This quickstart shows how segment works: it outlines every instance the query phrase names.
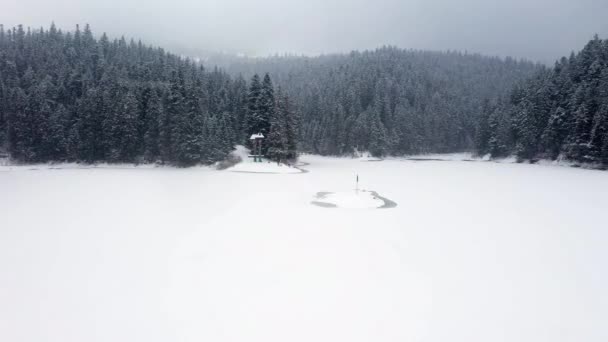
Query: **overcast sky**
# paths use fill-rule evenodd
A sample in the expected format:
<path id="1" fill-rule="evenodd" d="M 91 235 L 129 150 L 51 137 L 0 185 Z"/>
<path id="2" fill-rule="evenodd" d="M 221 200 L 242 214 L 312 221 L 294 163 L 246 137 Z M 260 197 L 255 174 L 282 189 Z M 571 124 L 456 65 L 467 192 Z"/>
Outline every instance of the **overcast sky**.
<path id="1" fill-rule="evenodd" d="M 0 0 L 0 23 L 7 25 L 48 26 L 52 20 L 61 28 L 72 28 L 77 23 L 90 23 L 95 33 L 107 32 L 113 36 L 122 34 L 166 47 L 263 55 L 278 53 L 314 54 L 372 48 L 390 44 L 405 48 L 470 51 L 491 55 L 522 57 L 549 63 L 573 50 L 578 50 L 596 33 L 608 39 L 608 0 L 332 0 L 82 0 Z"/>

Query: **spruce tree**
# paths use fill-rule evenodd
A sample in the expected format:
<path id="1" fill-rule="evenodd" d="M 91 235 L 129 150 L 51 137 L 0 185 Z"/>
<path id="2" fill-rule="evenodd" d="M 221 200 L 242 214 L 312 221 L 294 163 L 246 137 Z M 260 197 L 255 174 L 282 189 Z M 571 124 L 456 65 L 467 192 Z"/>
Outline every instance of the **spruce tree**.
<path id="1" fill-rule="evenodd" d="M 147 101 L 146 109 L 147 108 L 146 116 L 145 131 L 143 140 L 144 146 L 144 159 L 150 162 L 156 161 L 160 154 L 160 126 L 163 120 L 164 115 L 164 109 L 161 98 L 156 89 L 152 89 Z"/>
<path id="2" fill-rule="evenodd" d="M 4 84 L 2 75 L 2 71 L 0 69 L 0 151 L 4 152 L 7 146 L 5 146 L 7 141 L 7 105 L 8 101 L 7 90 Z M 2 34 L 4 32 L 0 32 Z"/>
<path id="3" fill-rule="evenodd" d="M 269 132 L 265 140 L 267 153 L 266 154 L 269 159 L 279 162 L 281 162 L 288 159 L 288 136 L 287 129 L 288 131 L 287 117 L 283 104 L 277 104 L 277 107 L 271 111 L 270 126 Z"/>
<path id="4" fill-rule="evenodd" d="M 475 149 L 478 155 L 483 156 L 489 152 L 489 148 L 488 146 L 490 138 L 491 131 L 490 129 L 489 118 L 492 111 L 490 107 L 489 99 L 485 99 L 478 118 L 477 121 L 475 135 Z"/>
<path id="5" fill-rule="evenodd" d="M 9 98 L 10 100 L 10 105 L 9 109 L 10 113 L 8 117 L 8 144 L 11 157 L 18 160 L 27 161 L 32 157 L 29 148 L 29 134 L 31 134 L 28 120 L 26 112 L 27 102 L 27 96 L 21 88 L 16 88 L 11 91 Z"/>
<path id="6" fill-rule="evenodd" d="M 69 114 L 65 107 L 60 104 L 54 109 L 49 118 L 47 131 L 43 137 L 42 149 L 45 156 L 45 160 L 54 161 L 63 161 L 67 159 L 67 139 L 66 130 Z"/>
<path id="7" fill-rule="evenodd" d="M 285 122 L 286 138 L 286 159 L 293 162 L 297 159 L 298 143 L 298 131 L 299 123 L 296 115 L 292 109 L 288 95 L 284 94 L 281 98 L 279 105 L 279 110 L 284 117 Z"/>
<path id="8" fill-rule="evenodd" d="M 183 112 L 175 115 L 175 126 L 173 131 L 174 139 L 174 144 L 173 151 L 177 164 L 181 166 L 190 166 L 202 162 L 204 158 L 204 153 L 210 153 L 209 146 L 205 146 L 204 141 L 204 116 L 199 106 L 193 89 L 188 89 L 182 105 Z"/>
<path id="9" fill-rule="evenodd" d="M 270 122 L 274 114 L 276 107 L 276 101 L 274 93 L 274 87 L 271 79 L 268 73 L 266 73 L 263 80 L 262 85 L 260 99 L 260 112 L 261 118 L 260 123 L 261 125 L 260 132 L 264 134 L 269 132 L 270 126 Z"/>
<path id="10" fill-rule="evenodd" d="M 259 76 L 256 73 L 251 80 L 251 82 L 247 99 L 247 135 L 262 133 L 263 129 L 265 125 L 263 121 L 264 120 L 264 116 L 261 111 L 262 91 L 262 87 Z M 246 137 L 249 139 L 249 136 Z"/>
<path id="11" fill-rule="evenodd" d="M 138 103 L 135 94 L 130 90 L 123 99 L 120 105 L 119 112 L 119 123 L 117 127 L 116 135 L 119 139 L 120 149 L 118 160 L 124 162 L 135 162 L 140 150 L 138 136 L 138 111 L 139 113 Z"/>
<path id="12" fill-rule="evenodd" d="M 591 162 L 598 163 L 602 162 L 602 154 L 603 152 L 604 140 L 608 138 L 608 103 L 599 108 L 594 117 L 593 124 L 590 137 L 589 146 L 589 151 L 588 160 Z"/>
<path id="13" fill-rule="evenodd" d="M 567 113 L 564 108 L 558 106 L 551 115 L 542 137 L 543 150 L 546 151 L 551 159 L 556 159 L 562 150 L 564 142 L 567 136 Z"/>
<path id="14" fill-rule="evenodd" d="M 387 134 L 386 129 L 383 124 L 381 118 L 381 111 L 374 111 L 372 114 L 370 123 L 371 127 L 369 137 L 369 142 L 368 149 L 372 156 L 377 157 L 383 157 L 387 154 L 388 148 L 388 138 Z"/>

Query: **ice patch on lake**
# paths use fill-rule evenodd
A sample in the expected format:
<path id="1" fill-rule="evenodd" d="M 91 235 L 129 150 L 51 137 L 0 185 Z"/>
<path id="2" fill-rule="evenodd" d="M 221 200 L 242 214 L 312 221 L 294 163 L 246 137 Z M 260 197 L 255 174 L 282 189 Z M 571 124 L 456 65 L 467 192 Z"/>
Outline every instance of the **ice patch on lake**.
<path id="1" fill-rule="evenodd" d="M 358 191 L 354 190 L 353 191 L 339 192 L 319 192 L 316 196 L 316 200 L 311 203 L 314 205 L 327 208 L 367 209 L 374 209 L 386 207 L 393 207 L 397 205 L 393 202 L 383 198 L 373 191 L 361 190 Z"/>

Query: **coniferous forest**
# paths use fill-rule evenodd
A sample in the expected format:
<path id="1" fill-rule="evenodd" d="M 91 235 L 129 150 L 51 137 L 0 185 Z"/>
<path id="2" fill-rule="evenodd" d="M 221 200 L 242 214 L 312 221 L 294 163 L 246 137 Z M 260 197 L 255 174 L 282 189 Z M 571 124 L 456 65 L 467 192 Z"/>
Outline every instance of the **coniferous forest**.
<path id="1" fill-rule="evenodd" d="M 565 57 L 556 62 L 553 68 L 540 71 L 535 76 L 516 86 L 508 96 L 495 102 L 489 101 L 485 103 L 483 114 L 478 122 L 476 148 L 479 154 L 491 154 L 494 158 L 514 154 L 521 160 L 554 159 L 561 157 L 578 162 L 608 165 L 608 40 L 601 40 L 596 36 L 577 54 L 572 54 L 569 58 Z"/>
<path id="2" fill-rule="evenodd" d="M 313 57 L 299 57 L 241 58 L 222 63 L 222 59 L 212 62 L 222 65 L 230 74 L 241 74 L 248 77 L 256 73 L 270 72 L 274 80 L 290 94 L 300 116 L 300 148 L 310 153 L 336 155 L 349 154 L 356 150 L 369 151 L 376 156 L 439 152 L 453 152 L 473 149 L 476 124 L 483 108 L 484 99 L 495 99 L 509 92 L 515 84 L 524 80 L 543 68 L 529 62 L 495 58 L 452 52 L 433 52 L 406 50 L 390 47 L 386 47 L 371 51 Z"/>
<path id="3" fill-rule="evenodd" d="M 521 159 L 566 157 L 581 162 L 608 163 L 608 42 L 595 38 L 579 53 L 558 61 L 553 69 L 529 62 L 454 52 L 428 52 L 386 47 L 371 51 L 311 57 L 228 58 L 203 64 L 133 40 L 111 39 L 104 34 L 97 38 L 88 26 L 64 33 L 53 25 L 48 29 L 0 28 L 0 152 L 7 151 L 14 160 L 25 162 L 69 161 L 90 162 L 159 162 L 183 166 L 212 163 L 224 159 L 236 144 L 247 144 L 250 134 L 263 133 L 266 137 L 263 152 L 272 160 L 294 160 L 300 151 L 329 155 L 340 155 L 369 150 L 375 156 L 466 151 L 497 157 L 515 154 Z"/>
<path id="4" fill-rule="evenodd" d="M 184 166 L 221 160 L 238 144 L 247 143 L 247 133 L 255 131 L 274 137 L 279 141 L 267 141 L 274 148 L 266 152 L 276 159 L 289 159 L 295 156 L 296 117 L 291 113 L 288 96 L 279 90 L 276 94 L 270 77 L 266 75 L 261 83 L 258 76 L 254 77 L 249 90 L 246 81 L 238 77 L 232 78 L 219 69 L 205 70 L 202 65 L 141 43 L 122 39 L 111 40 L 104 34 L 97 40 L 88 26 L 65 34 L 53 26 L 48 30 L 0 29 L 0 140 L 13 159 L 26 162 L 67 161 L 98 162 L 162 162 Z"/>

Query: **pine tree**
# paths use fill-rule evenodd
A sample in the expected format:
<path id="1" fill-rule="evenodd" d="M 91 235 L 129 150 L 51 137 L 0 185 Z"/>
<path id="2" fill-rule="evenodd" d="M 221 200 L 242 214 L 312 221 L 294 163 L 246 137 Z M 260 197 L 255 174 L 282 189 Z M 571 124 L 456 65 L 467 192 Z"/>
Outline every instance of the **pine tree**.
<path id="1" fill-rule="evenodd" d="M 589 110 L 585 103 L 582 103 L 576 110 L 574 113 L 574 128 L 569 138 L 570 143 L 567 152 L 569 158 L 578 161 L 585 161 L 589 151 L 590 129 L 591 121 L 589 117 Z"/>
<path id="2" fill-rule="evenodd" d="M 381 120 L 381 113 L 375 110 L 371 118 L 371 126 L 369 140 L 369 151 L 373 157 L 382 157 L 386 155 L 388 150 L 388 139 L 386 130 Z"/>
<path id="3" fill-rule="evenodd" d="M 164 116 L 164 110 L 161 97 L 159 95 L 157 90 L 152 89 L 149 97 L 147 100 L 147 106 L 144 139 L 144 159 L 151 162 L 156 160 L 160 155 L 160 125 Z"/>
<path id="4" fill-rule="evenodd" d="M 588 161 L 596 163 L 602 162 L 602 156 L 604 144 L 604 140 L 608 138 L 608 104 L 605 104 L 597 111 L 593 121 L 593 127 L 591 131 L 589 146 L 589 152 Z"/>
<path id="5" fill-rule="evenodd" d="M 67 147 L 66 130 L 68 115 L 69 114 L 63 105 L 59 105 L 53 111 L 48 119 L 48 127 L 44 135 L 43 135 L 42 150 L 46 160 L 55 161 L 62 161 L 67 159 Z"/>
<path id="6" fill-rule="evenodd" d="M 183 112 L 175 116 L 175 126 L 173 131 L 174 141 L 173 151 L 177 164 L 181 166 L 189 166 L 194 165 L 203 161 L 204 145 L 203 133 L 204 131 L 204 119 L 193 93 L 189 92 L 183 102 Z"/>
<path id="7" fill-rule="evenodd" d="M 513 125 L 516 138 L 515 153 L 519 160 L 529 160 L 535 157 L 537 150 L 537 138 L 535 117 L 533 114 L 533 104 L 527 97 L 517 108 L 517 112 L 514 118 Z"/>
<path id="8" fill-rule="evenodd" d="M 551 159 L 556 159 L 561 152 L 567 136 L 567 114 L 564 108 L 558 107 L 551 115 L 542 137 L 543 150 L 546 151 Z"/>
<path id="9" fill-rule="evenodd" d="M 492 112 L 488 119 L 488 126 L 486 152 L 488 153 L 493 157 L 499 157 L 503 155 L 503 145 L 501 141 L 500 128 L 501 121 L 502 117 L 500 108 L 495 108 Z"/>
<path id="10" fill-rule="evenodd" d="M 279 105 L 279 110 L 285 119 L 286 141 L 286 159 L 293 162 L 297 160 L 298 142 L 298 129 L 299 125 L 298 120 L 295 113 L 293 112 L 288 95 L 284 94 L 281 98 Z"/>
<path id="11" fill-rule="evenodd" d="M 10 113 L 8 117 L 8 137 L 9 151 L 13 159 L 26 161 L 33 157 L 29 144 L 30 135 L 32 134 L 28 120 L 28 116 L 26 112 L 27 102 L 27 96 L 21 88 L 16 88 L 11 91 L 10 100 L 11 105 L 9 109 Z"/>
<path id="12" fill-rule="evenodd" d="M 269 132 L 265 140 L 267 150 L 266 154 L 269 159 L 279 162 L 281 162 L 287 159 L 289 154 L 288 149 L 288 136 L 287 129 L 288 131 L 287 115 L 284 104 L 277 103 L 277 105 L 275 109 L 271 111 L 270 127 Z"/>
<path id="13" fill-rule="evenodd" d="M 274 88 L 271 80 L 269 74 L 265 74 L 261 87 L 258 105 L 257 119 L 256 130 L 250 132 L 257 132 L 267 137 L 270 133 L 272 122 L 275 118 L 276 104 L 274 93 Z M 262 145 L 262 154 L 267 154 L 268 150 L 272 143 L 269 138 Z"/>
<path id="14" fill-rule="evenodd" d="M 7 147 L 6 145 L 7 139 L 7 132 L 8 128 L 7 126 L 8 122 L 7 117 L 7 108 L 8 99 L 7 90 L 4 84 L 2 75 L 2 71 L 0 69 L 0 151 L 4 152 Z M 0 35 L 4 35 L 3 29 L 0 24 Z"/>
<path id="15" fill-rule="evenodd" d="M 165 114 L 161 119 L 160 126 L 160 145 L 161 159 L 164 161 L 171 162 L 175 160 L 174 157 L 176 154 L 176 133 L 175 135 L 178 119 L 186 113 L 185 94 L 183 75 L 175 71 L 174 71 L 171 77 L 171 88 L 169 89 Z"/>
<path id="16" fill-rule="evenodd" d="M 260 132 L 264 134 L 269 132 L 270 128 L 270 122 L 274 114 L 276 107 L 276 102 L 274 94 L 274 87 L 270 77 L 268 73 L 266 73 L 263 80 L 262 85 L 260 99 L 260 105 L 261 125 Z"/>
<path id="17" fill-rule="evenodd" d="M 262 112 L 261 105 L 262 87 L 259 76 L 255 74 L 252 79 L 250 84 L 247 102 L 247 106 L 248 110 L 247 115 L 247 135 L 255 134 L 263 132 L 265 126 L 264 119 Z"/>
<path id="18" fill-rule="evenodd" d="M 124 97 L 120 105 L 119 114 L 119 125 L 117 126 L 118 130 L 116 133 L 120 140 L 120 147 L 118 159 L 123 162 L 135 162 L 140 150 L 138 136 L 138 114 L 139 110 L 138 106 L 138 102 L 135 95 L 131 90 Z"/>
<path id="19" fill-rule="evenodd" d="M 608 168 L 608 136 L 605 136 L 604 139 L 602 148 L 601 153 L 600 159 L 602 164 L 605 168 Z"/>
<path id="20" fill-rule="evenodd" d="M 483 156 L 489 152 L 489 148 L 488 146 L 490 138 L 490 131 L 489 118 L 492 111 L 490 106 L 489 99 L 485 99 L 480 111 L 479 117 L 477 122 L 475 136 L 475 149 L 478 155 Z"/>
<path id="21" fill-rule="evenodd" d="M 108 156 L 112 161 L 110 150 L 115 146 L 120 146 L 115 133 L 119 124 L 117 116 L 113 110 L 108 110 L 104 101 L 103 95 L 98 88 L 89 88 L 83 97 L 77 103 L 77 108 L 75 112 L 74 123 L 76 132 L 72 132 L 69 142 L 69 149 L 77 160 L 82 160 L 88 162 L 93 162 L 105 160 Z"/>

